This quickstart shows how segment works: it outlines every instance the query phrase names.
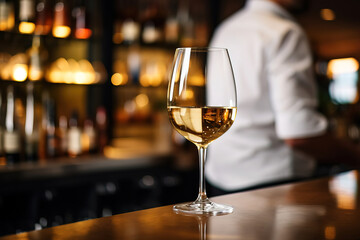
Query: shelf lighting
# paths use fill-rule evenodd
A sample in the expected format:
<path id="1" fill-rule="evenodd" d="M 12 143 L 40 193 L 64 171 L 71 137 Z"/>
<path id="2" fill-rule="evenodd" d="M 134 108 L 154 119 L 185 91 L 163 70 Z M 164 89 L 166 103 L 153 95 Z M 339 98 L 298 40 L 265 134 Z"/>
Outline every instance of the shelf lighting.
<path id="1" fill-rule="evenodd" d="M 96 71 L 93 65 L 87 60 L 83 59 L 79 61 L 72 59 L 59 58 L 54 62 L 51 65 L 46 75 L 47 81 L 54 83 L 60 83 L 73 84 L 86 85 L 98 83 L 102 81 L 104 73 Z M 96 63 L 95 66 L 99 64 Z"/>
<path id="2" fill-rule="evenodd" d="M 166 75 L 166 67 L 164 63 L 160 62 L 159 62 L 149 61 L 151 62 L 144 63 L 141 69 L 140 74 L 140 84 L 144 87 L 150 87 L 148 86 L 156 87 L 160 85 L 163 81 Z"/>
<path id="3" fill-rule="evenodd" d="M 25 64 L 16 64 L 13 66 L 12 79 L 15 81 L 22 82 L 26 80 L 27 79 L 28 71 L 28 66 Z"/>
<path id="4" fill-rule="evenodd" d="M 66 26 L 54 26 L 52 32 L 54 37 L 61 38 L 65 38 L 69 36 L 71 32 L 71 31 L 70 27 Z"/>
<path id="5" fill-rule="evenodd" d="M 21 22 L 19 25 L 19 32 L 23 34 L 32 34 L 34 32 L 35 28 L 35 24 L 31 22 Z"/>
<path id="6" fill-rule="evenodd" d="M 26 80 L 28 76 L 28 71 L 27 58 L 25 54 L 21 53 L 20 53 L 11 57 L 4 68 L 2 69 L 1 76 L 4 80 L 13 80 L 15 81 L 22 82 Z"/>

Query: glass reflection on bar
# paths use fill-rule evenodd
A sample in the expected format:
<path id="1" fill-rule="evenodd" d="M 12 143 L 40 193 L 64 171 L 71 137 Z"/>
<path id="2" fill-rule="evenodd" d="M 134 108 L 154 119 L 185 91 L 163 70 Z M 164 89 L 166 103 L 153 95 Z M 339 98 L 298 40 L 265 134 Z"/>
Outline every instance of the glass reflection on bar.
<path id="1" fill-rule="evenodd" d="M 333 178 L 330 182 L 329 189 L 330 187 L 330 192 L 335 196 L 337 204 L 338 209 L 351 210 L 355 210 L 357 207 L 357 198 L 358 188 L 357 190 L 358 184 L 358 177 L 357 173 L 352 171 L 347 173 L 341 174 Z"/>

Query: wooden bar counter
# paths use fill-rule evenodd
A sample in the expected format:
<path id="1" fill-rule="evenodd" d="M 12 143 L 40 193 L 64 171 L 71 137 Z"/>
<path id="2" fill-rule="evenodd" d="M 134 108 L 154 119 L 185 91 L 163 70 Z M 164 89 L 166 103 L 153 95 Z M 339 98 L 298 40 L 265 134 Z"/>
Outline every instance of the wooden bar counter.
<path id="1" fill-rule="evenodd" d="M 20 239 L 58 240 L 62 239 L 83 240 L 105 239 L 103 240 L 127 239 L 226 239 L 264 240 L 269 239 L 279 240 L 336 239 L 360 239 L 359 182 L 359 171 L 350 171 L 332 177 L 312 180 L 256 190 L 221 196 L 213 198 L 215 202 L 233 205 L 235 209 L 233 213 L 228 215 L 203 217 L 197 216 L 187 216 L 174 213 L 171 206 L 167 206 L 122 214 L 34 231 L 2 237 L 0 240 Z"/>

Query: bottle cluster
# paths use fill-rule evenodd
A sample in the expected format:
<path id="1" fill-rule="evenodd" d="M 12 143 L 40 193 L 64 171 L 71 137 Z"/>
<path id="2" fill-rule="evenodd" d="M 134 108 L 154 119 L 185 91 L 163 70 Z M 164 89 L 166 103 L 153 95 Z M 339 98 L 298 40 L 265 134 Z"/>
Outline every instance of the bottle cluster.
<path id="1" fill-rule="evenodd" d="M 107 124 L 106 111 L 102 106 L 97 109 L 95 119 L 86 118 L 81 125 L 79 115 L 77 111 L 73 111 L 69 116 L 63 115 L 57 117 L 55 100 L 50 97 L 48 92 L 44 91 L 41 96 L 39 102 L 37 100 L 33 82 L 26 83 L 26 90 L 23 99 L 17 95 L 16 87 L 13 85 L 9 85 L 5 88 L 6 92 L 0 92 L 0 159 L 2 164 L 11 165 L 23 162 L 36 162 L 42 160 L 47 160 L 65 156 L 74 157 L 84 154 L 89 154 L 102 153 L 103 148 L 107 143 L 106 130 Z"/>
<path id="2" fill-rule="evenodd" d="M 11 31 L 26 34 L 47 35 L 51 33 L 55 38 L 66 38 L 71 35 L 78 39 L 87 39 L 91 37 L 92 33 L 92 29 L 89 24 L 90 17 L 88 8 L 85 0 L 58 0 L 54 1 L 46 0 L 20 0 L 17 2 L 9 0 L 2 0 L 0 3 L 0 31 Z"/>
<path id="3" fill-rule="evenodd" d="M 113 42 L 116 44 L 151 44 L 164 44 L 186 46 L 196 45 L 203 46 L 207 44 L 209 33 L 208 25 L 205 22 L 207 11 L 203 9 L 203 5 L 195 3 L 191 3 L 187 0 L 183 1 L 143 0 L 122 0 L 117 2 L 118 6 L 114 26 Z"/>

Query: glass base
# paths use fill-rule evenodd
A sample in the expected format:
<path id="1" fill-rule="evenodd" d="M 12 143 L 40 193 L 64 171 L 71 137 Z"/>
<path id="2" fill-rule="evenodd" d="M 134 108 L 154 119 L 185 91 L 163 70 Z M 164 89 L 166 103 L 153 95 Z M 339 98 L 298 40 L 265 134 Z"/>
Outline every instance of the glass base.
<path id="1" fill-rule="evenodd" d="M 196 202 L 191 202 L 187 203 L 179 204 L 173 206 L 173 210 L 177 213 L 193 214 L 202 215 L 209 215 L 213 216 L 218 215 L 223 215 L 228 214 L 233 212 L 233 207 L 227 205 L 219 204 L 209 201 L 204 202 L 200 202 L 194 201 Z"/>

